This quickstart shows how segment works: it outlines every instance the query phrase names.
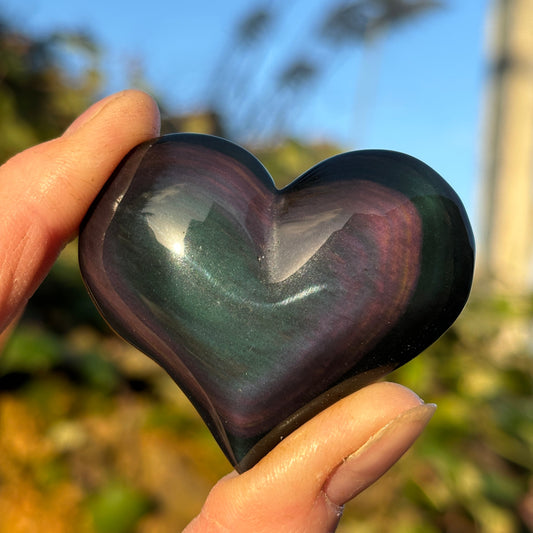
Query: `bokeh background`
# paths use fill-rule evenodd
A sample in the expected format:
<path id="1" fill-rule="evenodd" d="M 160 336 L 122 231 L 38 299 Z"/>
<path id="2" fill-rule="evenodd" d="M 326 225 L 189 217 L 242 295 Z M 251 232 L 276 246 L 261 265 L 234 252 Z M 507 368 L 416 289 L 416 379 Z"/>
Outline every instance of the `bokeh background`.
<path id="1" fill-rule="evenodd" d="M 347 506 L 338 532 L 391 533 L 521 533 L 533 530 L 532 445 L 533 276 L 532 272 L 533 128 L 533 7 L 530 0 L 270 0 L 124 2 L 85 2 L 4 0 L 0 7 L 0 161 L 33 144 L 58 136 L 81 111 L 103 95 L 128 87 L 144 88 L 159 101 L 166 131 L 195 131 L 223 135 L 248 147 L 258 155 L 279 183 L 286 183 L 327 156 L 351 149 L 384 148 L 408 152 L 436 168 L 459 193 L 472 219 L 479 247 L 478 267 L 471 300 L 455 325 L 425 353 L 390 376 L 440 406 L 427 431 L 414 447 L 384 478 Z M 201 421 L 177 387 L 155 364 L 113 335 L 97 314 L 80 280 L 75 241 L 65 250 L 15 328 L 3 335 L 0 362 L 0 533 L 167 533 L 180 531 L 197 512 L 213 483 L 231 469 Z"/>

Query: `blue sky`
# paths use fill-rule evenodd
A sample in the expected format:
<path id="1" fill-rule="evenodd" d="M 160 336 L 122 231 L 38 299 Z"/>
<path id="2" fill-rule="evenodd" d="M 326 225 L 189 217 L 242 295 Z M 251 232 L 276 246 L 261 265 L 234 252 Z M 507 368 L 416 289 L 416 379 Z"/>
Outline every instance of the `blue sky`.
<path id="1" fill-rule="evenodd" d="M 314 88 L 291 118 L 291 132 L 308 139 L 332 139 L 346 149 L 381 148 L 403 151 L 423 160 L 444 176 L 460 194 L 476 226 L 476 198 L 481 164 L 483 99 L 487 68 L 486 45 L 486 22 L 489 0 L 448 0 L 448 8 L 417 20 L 390 33 L 380 45 L 372 61 L 376 73 L 369 106 L 362 110 L 356 106 L 355 90 L 365 57 L 357 46 L 339 54 L 338 63 Z M 210 75 L 227 44 L 237 21 L 256 3 L 252 0 L 159 0 L 155 2 L 96 0 L 77 2 L 69 0 L 3 0 L 0 14 L 24 29 L 39 34 L 60 29 L 82 29 L 88 32 L 102 48 L 107 82 L 104 93 L 125 88 L 128 84 L 128 66 L 133 60 L 142 66 L 147 81 L 173 111 L 180 112 L 202 108 Z M 261 52 L 271 59 L 281 50 L 304 51 L 307 36 L 328 0 L 294 0 L 280 32 Z M 268 70 L 257 76 L 261 84 L 269 76 Z M 284 0 L 270 0 L 282 6 Z"/>

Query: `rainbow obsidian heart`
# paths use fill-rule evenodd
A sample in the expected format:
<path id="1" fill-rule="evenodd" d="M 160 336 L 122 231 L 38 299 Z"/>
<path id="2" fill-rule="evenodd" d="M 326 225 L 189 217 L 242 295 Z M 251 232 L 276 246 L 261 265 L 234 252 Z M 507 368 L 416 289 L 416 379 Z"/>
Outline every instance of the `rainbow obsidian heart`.
<path id="1" fill-rule="evenodd" d="M 175 134 L 141 144 L 123 160 L 95 202 L 83 223 L 79 241 L 80 265 L 87 287 L 104 318 L 117 333 L 158 362 L 188 395 L 233 465 L 241 472 L 251 467 L 291 431 L 338 399 L 394 370 L 434 342 L 455 320 L 468 298 L 473 273 L 474 249 L 471 229 L 461 202 L 446 182 L 429 167 L 408 155 L 385 151 L 361 151 L 342 154 L 320 163 L 282 190 L 276 189 L 267 171 L 249 152 L 225 140 L 207 135 Z"/>

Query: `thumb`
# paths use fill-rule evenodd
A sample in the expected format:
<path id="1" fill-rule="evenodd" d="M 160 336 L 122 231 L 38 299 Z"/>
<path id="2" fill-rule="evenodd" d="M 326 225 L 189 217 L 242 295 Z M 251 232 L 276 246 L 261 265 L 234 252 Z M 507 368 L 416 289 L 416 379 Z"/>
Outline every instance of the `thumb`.
<path id="1" fill-rule="evenodd" d="M 240 475 L 233 473 L 221 480 L 212 490 L 200 514 L 183 533 L 249 532 L 260 533 L 326 533 L 334 530 L 341 516 L 344 503 L 368 487 L 396 462 L 417 438 L 433 414 L 436 406 L 424 404 L 411 390 L 392 383 L 378 383 L 367 387 L 341 400 L 315 417 L 284 440 L 252 469 Z"/>

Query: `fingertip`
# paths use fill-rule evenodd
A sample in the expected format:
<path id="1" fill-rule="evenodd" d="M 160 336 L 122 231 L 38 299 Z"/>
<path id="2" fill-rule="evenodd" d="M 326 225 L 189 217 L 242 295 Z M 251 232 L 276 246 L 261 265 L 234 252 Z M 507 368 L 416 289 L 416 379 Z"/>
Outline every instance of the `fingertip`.
<path id="1" fill-rule="evenodd" d="M 35 189 L 40 195 L 40 205 L 46 209 L 46 218 L 51 225 L 58 226 L 63 234 L 62 240 L 68 240 L 74 235 L 85 213 L 96 196 L 115 168 L 131 149 L 141 143 L 159 135 L 160 123 L 160 116 L 157 104 L 151 96 L 140 90 L 125 90 L 103 99 L 90 108 L 74 122 L 64 135 L 45 146 L 36 147 L 35 153 L 44 152 L 32 166 L 41 168 L 43 178 L 40 183 L 34 182 Z M 65 203 L 65 197 L 71 201 Z"/>
<path id="2" fill-rule="evenodd" d="M 111 118 L 114 114 L 121 115 L 125 112 L 136 118 L 136 122 L 147 128 L 147 137 L 150 138 L 159 135 L 160 129 L 160 115 L 158 106 L 154 99 L 147 93 L 143 91 L 135 89 L 127 89 L 122 91 L 112 94 L 94 103 L 71 124 L 64 133 L 62 137 L 68 137 L 78 132 L 94 120 L 101 117 L 105 111 Z"/>
<path id="3" fill-rule="evenodd" d="M 336 506 L 342 506 L 377 480 L 395 464 L 412 445 L 420 435 L 435 413 L 436 405 L 432 404 L 421 404 L 401 413 L 369 438 L 367 442 L 335 468 L 323 487 L 323 491 L 326 495 L 329 502 Z"/>
<path id="4" fill-rule="evenodd" d="M 156 102 L 148 93 L 135 89 L 127 89 L 108 96 L 96 102 L 77 118 L 67 129 L 62 137 L 69 137 L 95 125 L 100 128 L 104 123 L 112 123 L 115 119 L 122 123 L 125 117 L 130 117 L 134 135 L 138 131 L 140 142 L 159 135 L 161 120 L 159 109 Z"/>
<path id="5" fill-rule="evenodd" d="M 116 98 L 114 98 L 104 107 L 112 119 L 113 116 L 129 118 L 139 124 L 139 133 L 142 141 L 158 136 L 160 133 L 160 112 L 157 104 L 153 97 L 143 91 L 135 89 L 128 89 L 115 94 Z"/>

